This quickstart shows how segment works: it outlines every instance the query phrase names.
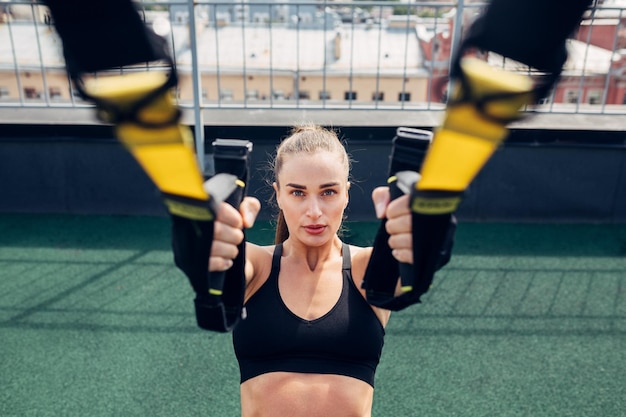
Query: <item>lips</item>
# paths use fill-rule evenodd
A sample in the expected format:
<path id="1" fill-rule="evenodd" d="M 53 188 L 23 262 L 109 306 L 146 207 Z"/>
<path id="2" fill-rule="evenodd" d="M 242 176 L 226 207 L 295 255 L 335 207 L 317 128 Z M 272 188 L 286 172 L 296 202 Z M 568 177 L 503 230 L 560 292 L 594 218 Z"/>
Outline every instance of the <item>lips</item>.
<path id="1" fill-rule="evenodd" d="M 324 231 L 326 227 L 323 225 L 319 225 L 315 224 L 317 225 L 312 225 L 304 226 L 305 231 L 310 234 L 314 234 L 315 235 L 320 234 Z"/>

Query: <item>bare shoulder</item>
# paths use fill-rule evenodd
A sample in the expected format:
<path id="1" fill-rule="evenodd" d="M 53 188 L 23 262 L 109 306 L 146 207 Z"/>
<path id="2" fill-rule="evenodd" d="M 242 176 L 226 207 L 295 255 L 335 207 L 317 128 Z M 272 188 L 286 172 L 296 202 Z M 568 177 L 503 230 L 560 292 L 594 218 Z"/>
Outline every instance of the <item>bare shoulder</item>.
<path id="1" fill-rule="evenodd" d="M 269 276 L 271 270 L 272 258 L 275 249 L 275 245 L 261 246 L 248 242 L 246 244 L 246 279 L 247 285 L 246 294 L 246 298 L 249 298 L 265 281 Z"/>
<path id="2" fill-rule="evenodd" d="M 352 274 L 355 282 L 358 286 L 362 282 L 372 251 L 372 247 L 362 247 L 351 245 L 349 245 L 352 263 Z"/>
<path id="3" fill-rule="evenodd" d="M 275 249 L 275 245 L 261 246 L 250 242 L 246 242 L 246 252 L 249 257 L 255 257 L 264 258 L 268 256 L 271 258 Z"/>

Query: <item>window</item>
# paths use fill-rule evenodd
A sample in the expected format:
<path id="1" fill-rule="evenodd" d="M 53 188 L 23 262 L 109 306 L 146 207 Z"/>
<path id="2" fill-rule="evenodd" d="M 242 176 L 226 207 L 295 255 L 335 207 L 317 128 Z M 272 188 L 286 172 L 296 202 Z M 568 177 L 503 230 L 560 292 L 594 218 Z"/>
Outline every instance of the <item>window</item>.
<path id="1" fill-rule="evenodd" d="M 356 100 L 357 98 L 357 93 L 353 91 L 346 91 L 344 94 L 344 100 L 351 101 Z"/>
<path id="2" fill-rule="evenodd" d="M 306 91 L 299 91 L 298 94 L 298 98 L 302 100 L 309 100 L 310 98 L 310 92 Z"/>
<path id="3" fill-rule="evenodd" d="M 232 100 L 233 98 L 233 91 L 229 89 L 221 89 L 220 92 L 220 100 Z"/>
<path id="4" fill-rule="evenodd" d="M 276 100 L 283 99 L 285 99 L 285 95 L 283 90 L 274 90 L 272 93 L 272 98 Z"/>
<path id="5" fill-rule="evenodd" d="M 372 95 L 372 101 L 384 101 L 384 92 L 374 92 Z"/>
<path id="6" fill-rule="evenodd" d="M 246 99 L 249 100 L 257 100 L 259 97 L 259 91 L 255 89 L 251 89 L 246 91 Z"/>
<path id="7" fill-rule="evenodd" d="M 56 100 L 61 99 L 61 92 L 59 87 L 49 87 L 49 95 L 50 99 Z"/>
<path id="8" fill-rule="evenodd" d="M 40 94 L 34 87 L 24 87 L 24 94 L 27 99 L 36 99 L 40 98 L 41 95 Z"/>
<path id="9" fill-rule="evenodd" d="M 406 92 L 402 92 L 398 94 L 398 101 L 404 102 L 406 101 L 410 101 L 411 99 L 411 94 Z"/>
<path id="10" fill-rule="evenodd" d="M 3 86 L 0 86 L 0 99 L 6 99 L 10 97 L 10 92 L 8 88 Z"/>
<path id="11" fill-rule="evenodd" d="M 574 104 L 578 103 L 578 94 L 576 90 L 567 90 L 565 93 L 565 102 L 567 103 Z"/>
<path id="12" fill-rule="evenodd" d="M 328 91 L 323 91 L 323 90 L 319 92 L 319 100 L 330 100 L 331 98 L 331 93 Z"/>
<path id="13" fill-rule="evenodd" d="M 587 100 L 589 104 L 594 105 L 602 104 L 602 90 L 590 90 L 587 96 Z"/>

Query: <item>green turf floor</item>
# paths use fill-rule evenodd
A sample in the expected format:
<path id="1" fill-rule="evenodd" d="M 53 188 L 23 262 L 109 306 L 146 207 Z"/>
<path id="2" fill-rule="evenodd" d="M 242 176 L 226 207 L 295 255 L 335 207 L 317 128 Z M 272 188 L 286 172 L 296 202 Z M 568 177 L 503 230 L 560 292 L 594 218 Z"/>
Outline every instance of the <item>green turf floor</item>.
<path id="1" fill-rule="evenodd" d="M 392 315 L 377 378 L 374 411 L 375 417 L 418 416 L 462 416 L 603 417 L 626 416 L 626 225 L 528 225 L 460 223 L 453 260 L 438 276 L 424 303 Z M 204 332 L 195 327 L 191 291 L 184 276 L 173 266 L 169 243 L 169 222 L 164 218 L 43 215 L 0 215 L 0 416 L 60 417 L 65 416 L 238 416 L 238 373 L 229 335 Z M 373 236 L 376 224 L 349 224 L 346 240 L 365 245 Z M 252 241 L 266 243 L 272 240 L 269 224 L 261 223 L 247 234 Z"/>

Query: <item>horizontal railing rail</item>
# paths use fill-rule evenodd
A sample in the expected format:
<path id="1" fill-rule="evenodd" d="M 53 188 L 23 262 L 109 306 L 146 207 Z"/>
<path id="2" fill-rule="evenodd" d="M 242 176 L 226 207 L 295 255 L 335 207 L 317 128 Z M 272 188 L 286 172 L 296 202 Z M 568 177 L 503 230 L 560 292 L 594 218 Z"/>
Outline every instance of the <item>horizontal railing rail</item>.
<path id="1" fill-rule="evenodd" d="M 146 23 L 168 40 L 181 80 L 175 95 L 181 107 L 200 112 L 213 109 L 308 110 L 332 110 L 439 111 L 444 108 L 450 61 L 466 27 L 487 3 L 463 1 L 421 2 L 366 1 L 348 2 L 314 1 L 195 0 L 181 1 L 136 2 Z M 70 109 L 91 107 L 77 95 L 65 72 L 61 44 L 52 26 L 45 6 L 35 1 L 0 1 L 0 108 L 49 108 Z M 575 38 L 570 43 L 570 59 L 564 70 L 561 83 L 537 110 L 542 113 L 626 115 L 626 8 L 623 3 L 593 4 Z"/>

